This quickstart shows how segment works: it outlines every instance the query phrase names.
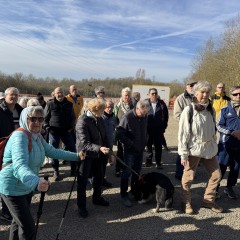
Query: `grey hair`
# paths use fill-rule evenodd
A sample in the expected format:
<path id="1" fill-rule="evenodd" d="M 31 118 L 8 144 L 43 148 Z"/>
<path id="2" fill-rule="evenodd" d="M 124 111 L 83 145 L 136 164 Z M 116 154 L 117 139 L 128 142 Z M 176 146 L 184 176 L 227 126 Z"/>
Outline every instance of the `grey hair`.
<path id="1" fill-rule="evenodd" d="M 122 96 L 124 93 L 131 93 L 131 89 L 128 87 L 124 88 L 123 88 L 121 92 Z"/>
<path id="2" fill-rule="evenodd" d="M 27 103 L 29 99 L 28 98 L 24 96 L 25 97 L 21 97 L 21 99 L 19 101 L 19 105 L 24 108 L 27 107 Z"/>
<path id="3" fill-rule="evenodd" d="M 41 106 L 38 100 L 33 98 L 29 99 L 27 103 L 27 107 L 32 106 Z"/>
<path id="4" fill-rule="evenodd" d="M 32 117 L 35 113 L 40 113 L 43 117 L 44 115 L 44 111 L 42 107 L 40 106 L 31 106 L 33 107 L 29 110 L 28 115 L 28 117 Z"/>
<path id="5" fill-rule="evenodd" d="M 17 88 L 13 87 L 10 87 L 6 89 L 5 92 L 5 96 L 9 94 L 11 91 L 16 92 L 18 93 L 16 94 L 19 94 L 19 90 Z"/>
<path id="6" fill-rule="evenodd" d="M 95 88 L 95 94 L 99 93 L 100 92 L 105 92 L 105 87 L 103 86 L 99 86 Z"/>
<path id="7" fill-rule="evenodd" d="M 230 91 L 230 95 L 232 95 L 232 94 L 235 90 L 240 89 L 240 86 L 233 86 L 232 88 L 231 86 L 229 93 Z"/>
<path id="8" fill-rule="evenodd" d="M 207 81 L 198 81 L 193 87 L 193 92 L 194 96 L 198 91 L 206 91 L 211 92 L 212 88 L 211 83 L 210 83 Z"/>
<path id="9" fill-rule="evenodd" d="M 136 105 L 136 108 L 141 109 L 147 109 L 147 112 L 149 110 L 150 106 L 148 101 L 146 100 L 139 100 Z"/>

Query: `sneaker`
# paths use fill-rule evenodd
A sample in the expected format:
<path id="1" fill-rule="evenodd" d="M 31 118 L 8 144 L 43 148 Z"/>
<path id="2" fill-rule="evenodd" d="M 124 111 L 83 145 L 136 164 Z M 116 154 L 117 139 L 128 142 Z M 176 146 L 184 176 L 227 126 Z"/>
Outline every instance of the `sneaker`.
<path id="1" fill-rule="evenodd" d="M 104 199 L 103 197 L 100 197 L 96 199 L 93 199 L 93 203 L 94 205 L 105 206 L 109 206 L 109 202 Z"/>
<path id="2" fill-rule="evenodd" d="M 185 213 L 190 215 L 194 213 L 194 212 L 190 203 L 186 203 L 185 205 L 184 203 L 184 211 Z"/>
<path id="3" fill-rule="evenodd" d="M 79 216 L 83 218 L 87 218 L 88 216 L 88 212 L 86 208 L 80 208 L 82 209 L 78 209 Z"/>
<path id="4" fill-rule="evenodd" d="M 222 208 L 215 203 L 213 202 L 204 202 L 203 207 L 206 208 L 211 209 L 213 212 L 218 213 L 222 213 L 223 212 L 223 208 Z"/>
<path id="5" fill-rule="evenodd" d="M 104 178 L 102 185 L 103 186 L 107 188 L 112 188 L 113 187 L 112 183 L 109 182 L 105 179 Z"/>
<path id="6" fill-rule="evenodd" d="M 7 222 L 11 223 L 12 221 L 12 216 L 6 213 L 1 213 L 0 215 L 0 219 Z"/>
<path id="7" fill-rule="evenodd" d="M 163 169 L 163 167 L 161 163 L 157 163 L 159 164 L 156 164 L 155 168 L 156 166 L 156 169 Z"/>
<path id="8" fill-rule="evenodd" d="M 132 203 L 130 199 L 129 200 L 128 196 L 124 196 L 126 197 L 122 197 L 121 200 L 123 205 L 127 207 L 132 207 Z"/>
<path id="9" fill-rule="evenodd" d="M 227 187 L 224 189 L 224 193 L 230 198 L 233 199 L 237 199 L 237 197 L 232 187 Z"/>

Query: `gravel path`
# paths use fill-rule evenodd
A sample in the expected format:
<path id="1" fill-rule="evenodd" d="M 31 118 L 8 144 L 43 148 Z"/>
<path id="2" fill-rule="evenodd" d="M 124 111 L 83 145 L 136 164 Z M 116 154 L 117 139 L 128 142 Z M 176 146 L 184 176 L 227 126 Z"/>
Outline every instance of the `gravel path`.
<path id="1" fill-rule="evenodd" d="M 76 198 L 76 186 L 73 192 L 66 216 L 62 226 L 61 233 L 59 239 L 64 240 L 91 239 L 111 239 L 115 240 L 140 239 L 150 239 L 179 240 L 183 239 L 194 240 L 202 239 L 221 240 L 230 239 L 232 240 L 240 238 L 240 201 L 228 199 L 226 195 L 222 194 L 222 197 L 218 200 L 218 204 L 225 208 L 225 212 L 220 214 L 215 213 L 207 209 L 201 208 L 203 192 L 206 185 L 207 174 L 201 165 L 198 169 L 196 178 L 192 188 L 193 207 L 196 212 L 196 215 L 187 215 L 182 212 L 180 200 L 180 182 L 174 178 L 178 123 L 170 117 L 169 126 L 166 133 L 166 138 L 170 149 L 169 153 L 163 150 L 163 170 L 156 170 L 154 167 L 148 168 L 143 167 L 142 173 L 146 173 L 152 171 L 160 171 L 169 176 L 175 186 L 174 206 L 174 210 L 166 212 L 163 208 L 159 214 L 152 211 L 156 204 L 154 200 L 150 203 L 143 205 L 135 203 L 132 208 L 127 208 L 121 205 L 119 191 L 119 187 L 120 179 L 114 176 L 114 166 L 107 167 L 108 180 L 114 184 L 114 187 L 110 189 L 104 189 L 103 196 L 110 201 L 110 207 L 101 207 L 92 205 L 91 200 L 91 190 L 89 189 L 87 193 L 88 197 L 88 203 L 89 217 L 86 219 L 79 218 L 77 213 Z M 70 167 L 65 165 L 61 165 L 61 173 L 64 178 L 62 182 L 53 183 L 50 190 L 46 195 L 39 227 L 38 232 L 38 240 L 53 240 L 55 239 L 73 180 L 73 177 L 68 177 L 70 172 Z M 8 225 L 4 225 L 4 222 L 0 220 L 0 240 L 8 240 Z M 33 199 L 32 210 L 33 214 L 36 216 L 40 194 L 36 194 Z M 49 166 L 42 169 L 42 173 L 53 173 Z M 240 196 L 239 181 L 236 187 L 236 193 Z M 222 186 L 227 182 L 224 178 Z M 223 188 L 219 189 L 222 193 Z"/>

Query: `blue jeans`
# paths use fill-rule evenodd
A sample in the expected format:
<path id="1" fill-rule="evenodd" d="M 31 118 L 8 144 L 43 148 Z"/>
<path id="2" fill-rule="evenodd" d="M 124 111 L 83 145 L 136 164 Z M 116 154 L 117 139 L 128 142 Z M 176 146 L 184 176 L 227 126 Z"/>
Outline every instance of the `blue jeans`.
<path id="1" fill-rule="evenodd" d="M 59 146 L 60 140 L 62 140 L 62 141 L 65 146 L 65 150 L 71 151 L 72 152 L 76 152 L 76 148 L 73 136 L 72 137 L 72 133 L 67 132 L 63 132 L 59 134 L 51 133 L 49 133 L 49 142 L 53 147 L 58 148 Z M 59 160 L 57 159 L 53 159 L 52 164 L 52 168 L 53 166 L 54 171 L 58 171 L 59 169 Z M 75 171 L 76 169 L 76 163 L 75 161 L 71 161 L 71 171 Z"/>
<path id="2" fill-rule="evenodd" d="M 124 166 L 122 172 L 121 176 L 121 180 L 120 191 L 121 197 L 123 197 L 127 196 L 128 186 L 129 177 L 132 176 L 131 179 L 131 190 L 133 186 L 138 179 L 138 176 L 130 171 L 126 166 Z M 124 161 L 125 163 L 139 174 L 140 174 L 141 169 L 142 167 L 143 157 L 143 153 L 135 154 L 127 152 L 124 152 Z"/>

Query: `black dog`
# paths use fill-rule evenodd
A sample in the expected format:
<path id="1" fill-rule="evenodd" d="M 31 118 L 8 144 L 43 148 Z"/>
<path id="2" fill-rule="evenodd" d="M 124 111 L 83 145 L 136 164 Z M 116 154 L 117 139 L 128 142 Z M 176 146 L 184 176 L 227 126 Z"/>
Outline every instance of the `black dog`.
<path id="1" fill-rule="evenodd" d="M 146 203 L 151 199 L 153 194 L 157 195 L 156 196 L 157 205 L 155 211 L 155 212 L 159 212 L 159 208 L 164 205 L 167 210 L 172 209 L 173 201 L 174 187 L 169 178 L 163 174 L 156 172 L 150 172 L 152 173 L 143 174 L 133 187 L 132 192 L 136 199 L 137 200 L 142 204 L 142 203 Z"/>

